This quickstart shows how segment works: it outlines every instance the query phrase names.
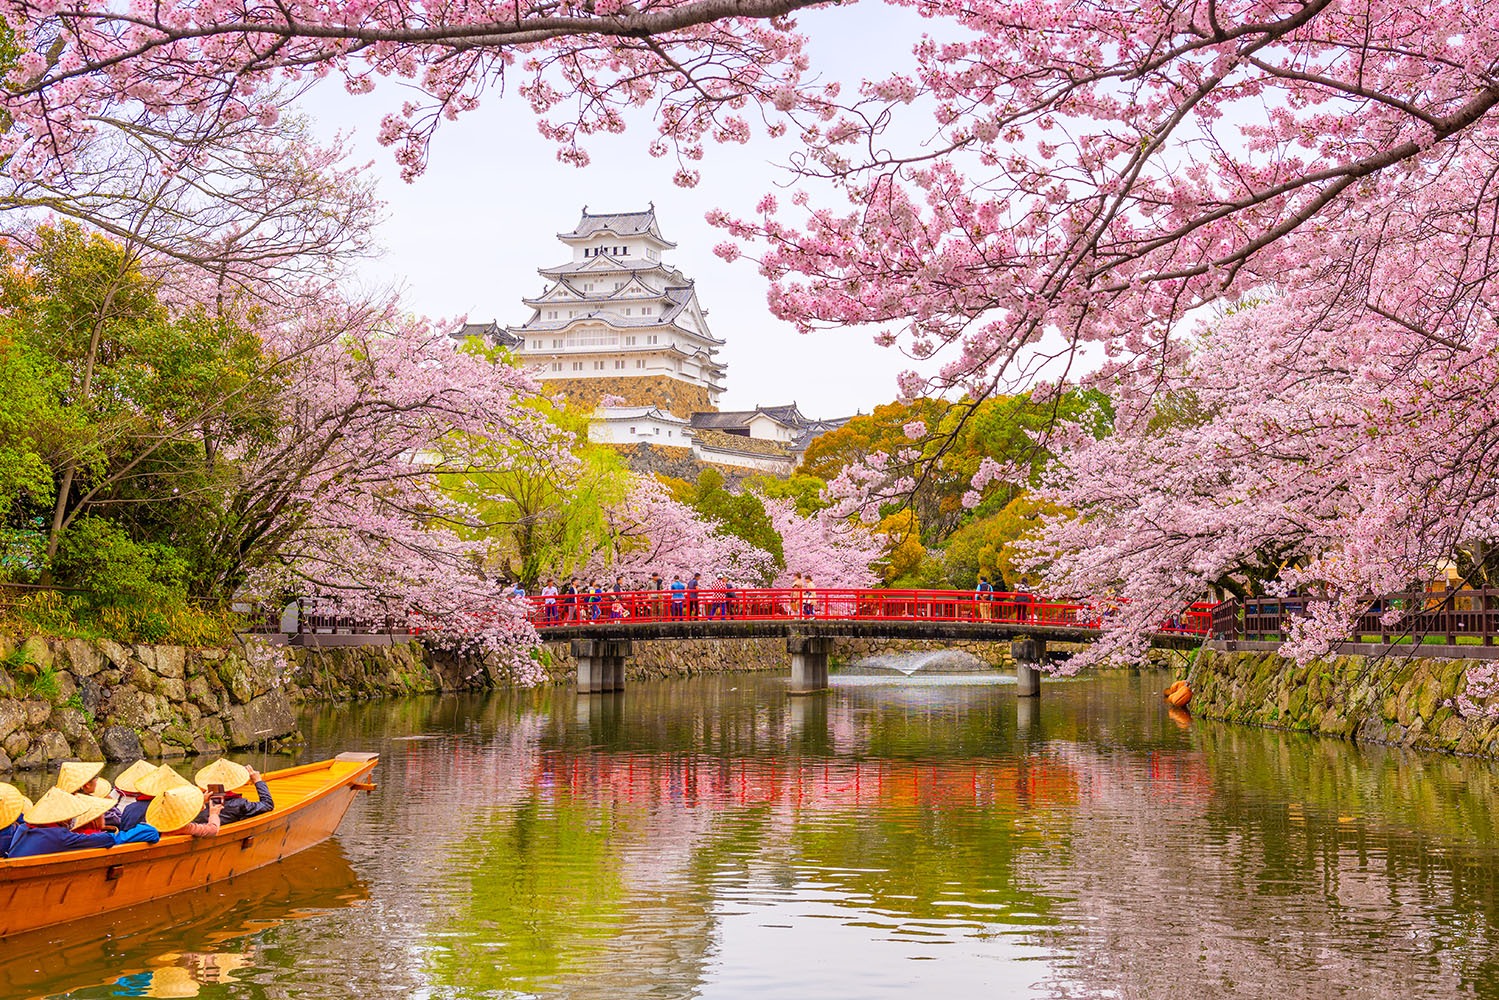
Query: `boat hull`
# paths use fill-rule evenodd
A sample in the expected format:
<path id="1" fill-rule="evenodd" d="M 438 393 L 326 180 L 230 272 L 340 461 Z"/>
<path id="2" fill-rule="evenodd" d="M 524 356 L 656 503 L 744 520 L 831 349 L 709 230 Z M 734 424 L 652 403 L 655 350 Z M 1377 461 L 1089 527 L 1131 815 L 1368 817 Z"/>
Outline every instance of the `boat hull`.
<path id="1" fill-rule="evenodd" d="M 105 914 L 227 879 L 276 862 L 328 839 L 336 830 L 370 772 L 379 762 L 371 756 L 360 762 L 331 761 L 266 775 L 279 806 L 270 813 L 224 827 L 218 836 L 203 838 L 166 836 L 156 845 L 138 844 L 0 862 L 0 938 Z M 315 769 L 334 764 L 325 780 L 282 809 L 283 786 L 298 778 L 304 784 L 321 777 Z"/>

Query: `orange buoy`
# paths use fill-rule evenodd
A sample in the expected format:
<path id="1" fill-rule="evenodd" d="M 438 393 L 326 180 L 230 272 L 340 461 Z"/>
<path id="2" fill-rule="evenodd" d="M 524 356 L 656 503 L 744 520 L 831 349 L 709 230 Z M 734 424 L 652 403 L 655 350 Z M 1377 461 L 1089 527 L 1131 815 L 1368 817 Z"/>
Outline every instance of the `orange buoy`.
<path id="1" fill-rule="evenodd" d="M 1190 701 L 1193 693 L 1185 681 L 1179 681 L 1169 687 L 1165 693 L 1165 699 L 1172 707 L 1180 709 L 1185 707 Z"/>

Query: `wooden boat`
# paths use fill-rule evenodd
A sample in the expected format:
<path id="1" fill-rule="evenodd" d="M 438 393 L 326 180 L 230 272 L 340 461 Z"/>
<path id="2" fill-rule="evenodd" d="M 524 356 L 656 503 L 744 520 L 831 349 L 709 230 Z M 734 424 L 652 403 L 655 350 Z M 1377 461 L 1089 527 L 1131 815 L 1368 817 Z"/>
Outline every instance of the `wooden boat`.
<path id="1" fill-rule="evenodd" d="M 329 839 L 283 861 L 239 876 L 141 904 L 112 917 L 55 926 L 5 938 L 0 944 L 0 998 L 47 998 L 102 987 L 98 994 L 122 995 L 129 991 L 125 984 L 162 967 L 216 961 L 254 947 L 256 936 L 265 929 L 363 903 L 370 891 L 351 865 L 337 839 Z"/>
<path id="2" fill-rule="evenodd" d="M 272 812 L 226 826 L 214 837 L 166 836 L 155 845 L 135 844 L 0 861 L 0 938 L 142 904 L 239 875 L 278 861 L 326 840 L 335 832 L 357 793 L 375 788 L 365 780 L 378 763 L 378 754 L 346 753 L 329 760 L 268 773 L 264 777 L 277 807 Z M 253 798 L 253 786 L 242 791 Z"/>

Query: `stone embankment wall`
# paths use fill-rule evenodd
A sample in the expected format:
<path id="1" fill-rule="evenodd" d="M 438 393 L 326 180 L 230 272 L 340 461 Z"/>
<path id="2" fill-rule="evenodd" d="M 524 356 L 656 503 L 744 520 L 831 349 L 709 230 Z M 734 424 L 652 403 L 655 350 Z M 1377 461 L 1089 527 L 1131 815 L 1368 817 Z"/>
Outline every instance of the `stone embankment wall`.
<path id="1" fill-rule="evenodd" d="M 1252 725 L 1313 733 L 1356 741 L 1489 756 L 1499 755 L 1499 716 L 1488 715 L 1485 704 L 1470 714 L 1462 713 L 1456 700 L 1468 690 L 1468 670 L 1489 665 L 1485 661 L 1397 656 L 1342 655 L 1301 666 L 1272 652 L 1203 650 L 1187 676 L 1194 693 L 1190 711 L 1202 717 Z"/>
<path id="2" fill-rule="evenodd" d="M 106 640 L 28 638 L 22 641 L 0 637 L 0 769 L 41 767 L 66 758 L 123 760 L 138 757 L 181 756 L 254 746 L 295 735 L 297 705 L 307 701 L 331 701 L 445 690 L 461 686 L 464 680 L 452 668 L 432 663 L 417 644 L 301 649 L 251 640 L 231 649 L 194 649 L 169 645 L 124 645 Z"/>

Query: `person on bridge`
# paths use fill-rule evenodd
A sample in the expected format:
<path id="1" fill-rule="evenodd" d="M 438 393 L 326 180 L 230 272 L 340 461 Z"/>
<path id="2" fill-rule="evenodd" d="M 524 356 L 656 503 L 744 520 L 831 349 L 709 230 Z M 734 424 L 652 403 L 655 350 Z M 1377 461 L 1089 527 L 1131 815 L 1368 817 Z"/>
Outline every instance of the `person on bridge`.
<path id="1" fill-rule="evenodd" d="M 699 602 L 700 574 L 694 571 L 687 585 L 687 606 L 688 616 L 692 618 L 698 617 L 700 612 Z"/>
<path id="2" fill-rule="evenodd" d="M 720 575 L 708 593 L 708 603 L 707 618 L 716 618 L 727 619 L 727 607 L 725 595 L 729 586 L 724 576 Z"/>
<path id="3" fill-rule="evenodd" d="M 816 613 L 816 606 L 817 594 L 813 586 L 813 581 L 810 574 L 804 574 L 804 588 L 802 594 L 802 608 L 804 617 L 813 617 Z"/>
<path id="4" fill-rule="evenodd" d="M 1025 581 L 1023 579 L 1017 586 L 1015 597 L 1017 619 L 1021 622 L 1029 621 L 1031 608 L 1034 597 Z"/>
<path id="5" fill-rule="evenodd" d="M 572 577 L 559 589 L 560 607 L 560 614 L 564 620 L 571 621 L 575 619 L 575 605 L 577 589 L 577 577 Z"/>
<path id="6" fill-rule="evenodd" d="M 682 618 L 685 610 L 686 587 L 682 581 L 680 575 L 674 575 L 670 588 L 671 594 L 671 618 L 676 619 Z"/>
<path id="7" fill-rule="evenodd" d="M 550 623 L 556 620 L 558 615 L 557 597 L 558 589 L 554 579 L 549 577 L 542 588 L 541 593 L 543 600 L 545 621 Z"/>
<path id="8" fill-rule="evenodd" d="M 664 579 L 658 571 L 652 571 L 650 578 L 649 589 L 654 592 L 651 601 L 651 617 L 658 619 L 662 617 L 665 610 L 661 592 L 665 589 Z"/>
<path id="9" fill-rule="evenodd" d="M 982 620 L 990 620 L 992 616 L 992 604 L 994 588 L 985 575 L 981 575 L 975 590 L 977 617 Z"/>

